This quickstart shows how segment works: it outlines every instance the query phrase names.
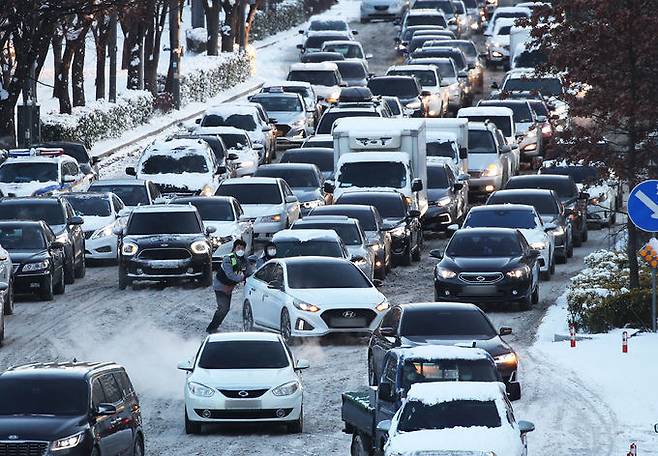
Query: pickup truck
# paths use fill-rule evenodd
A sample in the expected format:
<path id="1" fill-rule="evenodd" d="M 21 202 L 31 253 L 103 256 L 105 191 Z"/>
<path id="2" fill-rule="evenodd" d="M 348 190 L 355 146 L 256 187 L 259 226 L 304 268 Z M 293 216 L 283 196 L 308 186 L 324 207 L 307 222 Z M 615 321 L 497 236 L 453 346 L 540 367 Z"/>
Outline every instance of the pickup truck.
<path id="1" fill-rule="evenodd" d="M 401 348 L 390 350 L 384 358 L 384 367 L 378 387 L 368 387 L 356 392 L 346 392 L 342 394 L 342 419 L 345 425 L 344 432 L 352 435 L 351 456 L 363 455 L 374 456 L 382 456 L 387 437 L 386 429 L 380 429 L 379 424 L 392 418 L 400 407 L 411 385 L 418 383 L 460 381 L 500 382 L 500 389 L 507 393 L 509 400 L 520 399 L 520 384 L 512 381 L 506 389 L 498 372 L 493 358 L 485 351 L 478 348 L 427 345 L 410 348 Z"/>

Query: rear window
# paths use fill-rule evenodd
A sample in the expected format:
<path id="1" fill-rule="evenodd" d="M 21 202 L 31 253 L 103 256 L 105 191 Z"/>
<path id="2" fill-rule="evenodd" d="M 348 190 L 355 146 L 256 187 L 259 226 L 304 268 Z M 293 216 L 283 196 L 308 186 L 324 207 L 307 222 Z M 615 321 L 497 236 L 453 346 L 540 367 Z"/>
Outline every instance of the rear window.
<path id="1" fill-rule="evenodd" d="M 578 196 L 578 188 L 572 180 L 563 178 L 553 178 L 555 179 L 538 177 L 531 179 L 510 179 L 504 189 L 522 189 L 526 188 L 531 189 L 542 189 L 555 191 L 560 198 L 566 198 Z"/>
<path id="2" fill-rule="evenodd" d="M 256 131 L 257 126 L 253 116 L 248 114 L 231 114 L 227 115 L 213 114 L 212 113 L 204 116 L 202 120 L 201 126 L 208 127 L 218 127 L 222 126 L 233 127 L 248 131 Z"/>
<path id="3" fill-rule="evenodd" d="M 405 312 L 401 323 L 400 332 L 401 336 L 440 336 L 461 337 L 475 339 L 490 339 L 497 334 L 491 324 L 480 311 L 474 310 L 441 309 L 437 308 L 418 310 Z"/>
<path id="4" fill-rule="evenodd" d="M 379 113 L 375 111 L 327 111 L 322 116 L 316 131 L 316 134 L 329 134 L 332 132 L 332 128 L 336 120 L 346 117 L 380 117 Z"/>
<path id="5" fill-rule="evenodd" d="M 555 199 L 548 195 L 502 195 L 494 193 L 488 199 L 487 204 L 523 204 L 533 206 L 539 214 L 550 215 L 555 215 L 559 213 L 559 208 Z"/>
<path id="6" fill-rule="evenodd" d="M 501 426 L 501 421 L 495 401 L 463 400 L 454 400 L 456 401 L 444 402 L 430 405 L 416 401 L 411 401 L 405 404 L 399 418 L 398 431 L 409 432 L 431 429 L 444 429 L 478 427 L 496 428 Z"/>
<path id="7" fill-rule="evenodd" d="M 376 78 L 370 80 L 368 83 L 368 87 L 374 95 L 395 96 L 403 99 L 417 97 L 420 93 L 417 83 L 415 82 L 413 78 L 404 79 L 400 78 L 391 79 L 383 78 Z"/>
<path id="8" fill-rule="evenodd" d="M 294 224 L 291 229 L 323 229 L 335 231 L 341 239 L 345 245 L 361 245 L 363 241 L 357 226 L 351 223 L 345 223 L 335 224 L 324 222 L 309 222 L 311 221 L 300 224 Z"/>
<path id="9" fill-rule="evenodd" d="M 361 78 L 365 79 L 367 77 L 367 73 L 363 65 L 357 62 L 341 61 L 335 63 L 338 67 L 340 73 L 343 78 Z"/>
<path id="10" fill-rule="evenodd" d="M 274 341 L 258 341 L 243 340 L 239 341 L 224 341 L 210 342 L 205 345 L 199 359 L 198 366 L 204 369 L 280 369 L 289 366 L 289 361 L 284 348 L 280 342 Z"/>
<path id="11" fill-rule="evenodd" d="M 357 267 L 348 262 L 303 262 L 305 263 L 291 264 L 287 264 L 288 282 L 288 286 L 293 289 L 310 289 L 333 288 L 371 288 L 372 286 L 363 274 L 359 271 Z"/>
<path id="12" fill-rule="evenodd" d="M 449 187 L 448 176 L 446 169 L 443 167 L 431 166 L 433 167 L 427 167 L 428 188 L 433 189 L 444 189 Z"/>
<path id="13" fill-rule="evenodd" d="M 109 217 L 111 214 L 110 198 L 102 196 L 70 195 L 63 195 L 63 198 L 69 202 L 77 214 L 81 216 L 90 216 Z"/>
<path id="14" fill-rule="evenodd" d="M 376 231 L 377 229 L 376 221 L 373 212 L 370 210 L 344 210 L 339 207 L 337 208 L 331 207 L 334 205 L 329 205 L 327 206 L 322 206 L 312 211 L 311 215 L 329 215 L 346 216 L 358 220 L 361 227 L 364 231 Z"/>
<path id="15" fill-rule="evenodd" d="M 311 170 L 289 169 L 274 167 L 262 167 L 257 169 L 255 175 L 259 177 L 275 177 L 284 179 L 291 188 L 320 188 L 319 175 Z"/>
<path id="16" fill-rule="evenodd" d="M 127 228 L 127 235 L 147 235 L 170 234 L 197 234 L 203 232 L 195 212 L 157 212 L 151 213 L 143 212 L 141 213 L 133 213 L 130 218 Z"/>
<path id="17" fill-rule="evenodd" d="M 590 184 L 596 182 L 599 177 L 598 171 L 595 167 L 589 166 L 575 165 L 573 166 L 559 166 L 542 168 L 540 172 L 543 174 L 564 175 L 569 176 L 577 183 L 588 183 Z"/>
<path id="18" fill-rule="evenodd" d="M 478 115 L 468 115 L 467 117 L 469 121 L 474 122 L 482 122 L 489 121 L 496 125 L 497 128 L 500 129 L 505 137 L 509 137 L 513 134 L 511 133 L 512 125 L 512 121 L 509 117 L 505 116 Z M 470 135 L 469 138 L 469 152 L 471 147 L 470 142 Z"/>
<path id="19" fill-rule="evenodd" d="M 468 154 L 487 153 L 496 153 L 496 148 L 493 137 L 488 130 L 468 130 Z"/>
<path id="20" fill-rule="evenodd" d="M 353 204 L 372 205 L 377 209 L 382 218 L 400 218 L 406 216 L 406 208 L 402 199 L 397 194 L 390 198 L 384 197 L 380 197 L 374 198 L 370 195 L 364 195 L 345 193 L 340 196 L 337 202 L 339 204 Z"/>
<path id="21" fill-rule="evenodd" d="M 149 205 L 150 203 L 147 191 L 145 185 L 141 184 L 137 185 L 105 185 L 101 184 L 97 185 L 92 184 L 89 191 L 104 192 L 111 192 L 118 196 L 125 205 L 128 206 Z"/>
<path id="22" fill-rule="evenodd" d="M 225 144 L 228 149 L 244 149 L 248 147 L 250 142 L 248 136 L 241 134 L 222 134 L 221 137 Z"/>
<path id="23" fill-rule="evenodd" d="M 426 147 L 427 153 L 425 154 L 429 157 L 445 157 L 455 159 L 457 158 L 456 145 L 453 141 L 432 141 L 431 142 L 427 142 Z"/>
<path id="24" fill-rule="evenodd" d="M 412 76 L 416 78 L 421 86 L 434 86 L 438 84 L 437 82 L 436 75 L 433 71 L 425 70 L 393 70 L 386 73 L 393 76 Z"/>
<path id="25" fill-rule="evenodd" d="M 292 81 L 308 82 L 309 84 L 323 86 L 335 86 L 339 82 L 334 71 L 316 71 L 305 70 L 301 71 L 291 71 L 288 75 L 287 80 Z"/>
<path id="26" fill-rule="evenodd" d="M 281 163 L 300 163 L 315 164 L 323 172 L 329 172 L 333 171 L 333 152 L 329 153 L 314 152 L 310 151 L 311 152 L 297 153 L 284 153 L 281 159 Z"/>
<path id="27" fill-rule="evenodd" d="M 231 196 L 237 199 L 241 205 L 252 204 L 282 204 L 282 198 L 277 184 L 224 184 L 219 187 L 214 195 L 219 196 Z"/>
<path id="28" fill-rule="evenodd" d="M 501 228 L 532 229 L 537 228 L 537 221 L 534 212 L 527 210 L 496 209 L 498 210 L 489 210 L 471 211 L 463 225 L 472 228 L 482 227 Z"/>
<path id="29" fill-rule="evenodd" d="M 235 218 L 231 202 L 219 199 L 207 198 L 199 199 L 201 198 L 194 199 L 179 198 L 172 200 L 172 203 L 179 204 L 191 204 L 196 208 L 203 221 L 234 221 Z"/>
<path id="30" fill-rule="evenodd" d="M 295 241 L 289 241 L 279 241 L 275 242 L 277 249 L 276 258 L 282 258 L 306 256 L 316 256 L 340 258 L 344 257 L 340 244 L 337 242 L 314 240 L 305 242 Z"/>
<path id="31" fill-rule="evenodd" d="M 22 220 L 37 221 L 42 220 L 49 225 L 64 225 L 66 221 L 64 210 L 60 204 L 56 202 L 49 203 L 45 202 L 32 202 L 28 204 L 0 204 L 0 220 L 10 220 L 8 221 Z"/>
<path id="32" fill-rule="evenodd" d="M 481 103 L 480 102 L 479 106 L 497 106 L 510 108 L 513 112 L 513 118 L 515 123 L 528 123 L 533 122 L 533 118 L 532 113 L 530 106 L 526 103 L 513 102 L 509 103 L 501 102 L 489 102 L 485 101 Z"/>
<path id="33" fill-rule="evenodd" d="M 407 16 L 405 23 L 406 26 L 425 25 L 434 25 L 448 28 L 447 27 L 447 22 L 443 16 L 435 15 L 414 15 L 412 16 Z"/>

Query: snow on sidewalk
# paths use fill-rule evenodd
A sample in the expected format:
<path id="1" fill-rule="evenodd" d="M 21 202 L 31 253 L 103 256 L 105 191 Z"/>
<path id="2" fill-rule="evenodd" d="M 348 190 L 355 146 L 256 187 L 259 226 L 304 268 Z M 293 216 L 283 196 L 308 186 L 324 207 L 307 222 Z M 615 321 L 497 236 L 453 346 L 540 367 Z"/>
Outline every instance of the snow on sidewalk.
<path id="1" fill-rule="evenodd" d="M 638 333 L 628 340 L 628 353 L 622 353 L 622 329 L 614 330 L 606 334 L 594 334 L 591 339 L 579 340 L 575 349 L 570 347 L 569 341 L 554 342 L 554 334 L 568 334 L 566 293 L 558 298 L 555 305 L 549 308 L 538 330 L 536 342 L 528 352 L 533 362 L 553 366 L 554 380 L 530 374 L 534 382 L 576 382 L 592 404 L 592 410 L 581 410 L 588 402 L 572 401 L 568 394 L 558 399 L 562 402 L 562 415 L 557 419 L 562 420 L 569 415 L 588 414 L 594 413 L 613 416 L 602 416 L 599 424 L 614 424 L 614 429 L 596 428 L 589 429 L 592 437 L 598 438 L 610 445 L 603 454 L 625 455 L 631 442 L 637 442 L 639 455 L 653 454 L 658 455 L 658 435 L 654 431 L 654 424 L 658 422 L 658 334 Z M 550 414 L 540 413 L 538 417 L 524 416 L 528 419 L 535 419 L 538 431 L 531 436 L 531 443 L 536 437 L 540 446 L 542 440 L 555 441 L 551 431 L 556 424 Z M 542 410 L 541 404 L 556 401 L 553 397 L 539 397 L 539 403 L 533 409 Z M 613 435 L 603 435 L 611 431 Z M 628 329 L 629 334 L 636 332 Z"/>

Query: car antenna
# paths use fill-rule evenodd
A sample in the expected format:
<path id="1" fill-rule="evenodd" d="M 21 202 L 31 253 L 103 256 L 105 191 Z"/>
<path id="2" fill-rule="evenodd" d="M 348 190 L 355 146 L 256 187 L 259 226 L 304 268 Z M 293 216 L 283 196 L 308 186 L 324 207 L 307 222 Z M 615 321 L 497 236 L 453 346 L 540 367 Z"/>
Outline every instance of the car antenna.
<path id="1" fill-rule="evenodd" d="M 78 362 L 77 360 L 78 359 L 74 357 L 72 362 L 74 363 L 74 364 Z"/>

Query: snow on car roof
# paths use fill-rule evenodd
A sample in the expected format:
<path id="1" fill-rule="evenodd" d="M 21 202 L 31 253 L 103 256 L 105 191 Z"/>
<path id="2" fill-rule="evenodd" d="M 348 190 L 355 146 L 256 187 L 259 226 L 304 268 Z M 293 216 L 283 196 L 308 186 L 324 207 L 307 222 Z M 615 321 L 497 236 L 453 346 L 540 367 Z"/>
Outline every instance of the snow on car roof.
<path id="1" fill-rule="evenodd" d="M 319 241 L 340 242 L 340 238 L 334 230 L 328 229 L 298 229 L 294 230 L 289 229 L 276 232 L 272 238 L 272 242 L 276 243 L 278 241 L 295 241 L 302 242 Z"/>
<path id="2" fill-rule="evenodd" d="M 389 162 L 410 163 L 410 157 L 408 153 L 404 152 L 353 152 L 351 153 L 346 153 L 339 158 L 339 163 L 362 162 Z"/>
<path id="3" fill-rule="evenodd" d="M 169 212 L 167 213 L 176 212 L 196 212 L 196 208 L 194 206 L 186 204 L 153 204 L 155 205 L 142 206 L 138 206 L 131 212 L 136 213 Z"/>
<path id="4" fill-rule="evenodd" d="M 208 144 L 203 139 L 194 139 L 186 138 L 184 139 L 156 140 L 144 150 L 143 154 L 144 156 L 151 155 L 157 155 L 179 153 L 202 153 L 206 152 L 210 149 Z"/>
<path id="5" fill-rule="evenodd" d="M 514 112 L 511 108 L 499 106 L 478 106 L 472 107 L 460 108 L 457 114 L 457 117 L 480 116 L 506 116 L 513 117 Z"/>
<path id="6" fill-rule="evenodd" d="M 102 179 L 95 181 L 90 184 L 90 188 L 101 186 L 109 186 L 107 185 L 116 186 L 136 186 L 134 185 L 144 186 L 147 181 L 142 179 L 128 178 L 119 178 L 117 179 Z"/>
<path id="7" fill-rule="evenodd" d="M 290 71 L 338 71 L 338 68 L 336 64 L 332 62 L 320 62 L 316 63 L 295 63 L 290 66 Z"/>
<path id="8" fill-rule="evenodd" d="M 326 41 L 323 43 L 323 47 L 330 45 L 334 45 L 338 44 L 341 45 L 345 45 L 356 46 L 361 47 L 361 43 L 357 41 L 344 39 L 345 40 L 332 40 Z"/>
<path id="9" fill-rule="evenodd" d="M 209 342 L 232 341 L 280 341 L 279 337 L 277 334 L 265 332 L 222 332 L 208 335 L 206 340 Z"/>
<path id="10" fill-rule="evenodd" d="M 247 135 L 246 131 L 235 127 L 225 126 L 215 126 L 211 127 L 207 126 L 198 126 L 194 131 L 195 134 L 200 135 L 211 135 L 234 134 Z"/>
<path id="11" fill-rule="evenodd" d="M 346 117 L 346 118 L 337 119 L 332 130 L 334 134 L 338 133 L 361 134 L 373 135 L 382 133 L 391 134 L 395 133 L 400 134 L 407 130 L 417 130 L 423 128 L 424 124 L 424 119 L 416 119 L 382 118 L 378 117 L 368 118 L 358 118 L 358 122 L 355 118 Z"/>
<path id="12" fill-rule="evenodd" d="M 421 8 L 417 9 L 412 9 L 407 13 L 407 17 L 412 16 L 425 16 L 429 15 L 438 16 L 446 16 L 443 12 L 436 9 L 426 8 Z"/>
<path id="13" fill-rule="evenodd" d="M 470 212 L 480 212 L 492 210 L 526 210 L 534 212 L 535 211 L 534 206 L 521 204 L 503 203 L 505 204 L 494 204 L 482 206 L 476 206 L 471 208 Z"/>
<path id="14" fill-rule="evenodd" d="M 206 109 L 205 113 L 206 115 L 211 114 L 226 114 L 257 115 L 257 106 L 254 104 L 250 105 L 246 104 L 240 104 L 226 103 L 212 106 Z"/>
<path id="15" fill-rule="evenodd" d="M 266 89 L 278 87 L 298 87 L 311 88 L 312 86 L 310 83 L 302 81 L 280 81 L 278 82 L 269 83 L 263 85 L 262 89 Z"/>
<path id="16" fill-rule="evenodd" d="M 308 215 L 294 223 L 295 226 L 302 226 L 306 224 L 312 224 L 325 222 L 334 225 L 344 224 L 347 225 L 352 225 L 359 222 L 355 219 L 347 216 L 335 215 L 330 215 L 318 214 L 316 215 Z"/>
<path id="17" fill-rule="evenodd" d="M 241 177 L 239 178 L 232 178 L 224 180 L 220 185 L 221 186 L 231 184 L 277 184 L 280 178 L 268 177 Z"/>
<path id="18" fill-rule="evenodd" d="M 412 401 L 417 401 L 427 405 L 431 405 L 458 400 L 493 401 L 502 399 L 503 392 L 498 382 L 443 382 L 439 383 L 418 383 L 411 385 L 407 396 L 407 400 Z"/>
<path id="19" fill-rule="evenodd" d="M 428 361 L 440 359 L 441 360 L 473 360 L 490 359 L 491 357 L 486 351 L 480 348 L 465 347 L 445 345 L 422 345 L 410 348 L 397 348 L 393 350 L 402 357 L 406 359 L 426 360 Z"/>
<path id="20" fill-rule="evenodd" d="M 505 6 L 507 7 L 500 7 L 496 8 L 495 13 L 499 14 L 501 13 L 520 12 L 524 12 L 531 16 L 532 12 L 528 7 L 509 6 Z"/>
<path id="21" fill-rule="evenodd" d="M 451 142 L 457 142 L 457 136 L 453 133 L 448 131 L 438 130 L 427 130 L 426 137 L 427 141 Z"/>
<path id="22" fill-rule="evenodd" d="M 410 64 L 408 65 L 395 65 L 391 66 L 387 69 L 387 73 L 391 71 L 410 70 L 427 70 L 436 71 L 436 66 L 431 64 Z"/>

